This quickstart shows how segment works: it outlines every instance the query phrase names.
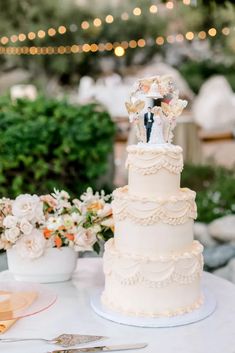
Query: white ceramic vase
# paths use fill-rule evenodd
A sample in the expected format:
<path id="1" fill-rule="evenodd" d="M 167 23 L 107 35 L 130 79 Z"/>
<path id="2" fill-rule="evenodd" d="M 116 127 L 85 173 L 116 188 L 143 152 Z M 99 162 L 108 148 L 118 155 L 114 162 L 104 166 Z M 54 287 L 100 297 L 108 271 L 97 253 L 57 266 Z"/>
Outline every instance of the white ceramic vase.
<path id="1" fill-rule="evenodd" d="M 7 254 L 8 266 L 9 270 L 13 275 L 16 280 L 22 281 L 26 281 L 44 283 L 62 282 L 70 279 L 75 269 L 77 261 L 78 253 L 71 248 L 67 247 L 63 247 L 59 249 L 55 248 L 48 248 L 42 256 L 38 258 L 34 259 L 22 258 L 17 251 L 13 248 L 7 250 Z"/>

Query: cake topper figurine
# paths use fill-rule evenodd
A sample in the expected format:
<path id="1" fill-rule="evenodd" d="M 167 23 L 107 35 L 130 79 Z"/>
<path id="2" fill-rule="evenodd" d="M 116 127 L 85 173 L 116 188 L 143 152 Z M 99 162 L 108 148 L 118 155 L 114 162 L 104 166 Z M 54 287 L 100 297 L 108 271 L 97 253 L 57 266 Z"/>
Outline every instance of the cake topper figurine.
<path id="1" fill-rule="evenodd" d="M 167 75 L 163 76 L 156 76 L 146 79 L 141 79 L 136 82 L 133 87 L 130 98 L 130 102 L 126 102 L 126 106 L 129 116 L 130 122 L 134 124 L 138 141 L 142 143 L 155 144 L 153 145 L 171 143 L 173 138 L 173 131 L 176 125 L 176 120 L 181 114 L 183 110 L 187 105 L 187 101 L 179 99 L 179 91 L 177 90 L 171 77 Z"/>

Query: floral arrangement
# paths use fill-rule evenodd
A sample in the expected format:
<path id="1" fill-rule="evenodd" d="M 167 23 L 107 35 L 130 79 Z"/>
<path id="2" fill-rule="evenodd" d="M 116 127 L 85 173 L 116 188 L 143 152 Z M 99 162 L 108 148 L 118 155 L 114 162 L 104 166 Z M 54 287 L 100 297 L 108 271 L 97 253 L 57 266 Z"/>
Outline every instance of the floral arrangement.
<path id="1" fill-rule="evenodd" d="M 113 221 L 111 204 L 107 201 L 110 201 L 110 195 L 105 195 L 103 191 L 94 193 L 92 189 L 88 188 L 86 192 L 78 199 L 70 200 L 69 194 L 65 191 L 54 190 L 54 193 L 41 196 L 25 194 L 20 195 L 14 200 L 4 198 L 0 200 L 0 249 L 8 249 L 12 247 L 16 248 L 19 253 L 22 257 L 35 258 L 42 256 L 46 249 L 52 247 L 60 248 L 67 245 L 77 251 L 81 251 L 94 250 L 99 253 L 101 243 L 113 236 Z"/>

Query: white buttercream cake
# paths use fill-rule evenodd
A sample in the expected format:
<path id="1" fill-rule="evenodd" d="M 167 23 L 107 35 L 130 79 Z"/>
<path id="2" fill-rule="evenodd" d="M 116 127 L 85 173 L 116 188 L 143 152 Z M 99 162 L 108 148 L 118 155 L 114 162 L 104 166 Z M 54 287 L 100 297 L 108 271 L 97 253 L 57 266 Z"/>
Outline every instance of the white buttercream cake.
<path id="1" fill-rule="evenodd" d="M 152 144 L 142 141 L 138 144 L 127 147 L 128 156 L 126 164 L 129 176 L 128 185 L 115 190 L 113 194 L 113 209 L 115 228 L 115 236 L 106 243 L 104 257 L 105 288 L 102 297 L 103 305 L 125 315 L 131 315 L 147 317 L 165 317 L 185 314 L 199 308 L 203 301 L 201 290 L 201 277 L 203 268 L 202 245 L 193 239 L 193 223 L 196 216 L 195 192 L 187 188 L 180 188 L 180 177 L 183 167 L 182 147 L 173 145 L 168 141 L 164 144 Z"/>

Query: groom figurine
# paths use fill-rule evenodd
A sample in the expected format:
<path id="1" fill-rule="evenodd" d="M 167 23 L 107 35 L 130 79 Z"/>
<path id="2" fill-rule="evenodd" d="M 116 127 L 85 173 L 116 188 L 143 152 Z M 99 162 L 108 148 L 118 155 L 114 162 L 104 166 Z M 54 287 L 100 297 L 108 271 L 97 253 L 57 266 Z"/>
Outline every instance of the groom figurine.
<path id="1" fill-rule="evenodd" d="M 144 125 L 146 129 L 147 141 L 148 143 L 150 138 L 153 122 L 154 123 L 153 113 L 151 111 L 152 108 L 150 107 L 148 107 L 148 113 L 147 111 L 144 115 Z"/>

